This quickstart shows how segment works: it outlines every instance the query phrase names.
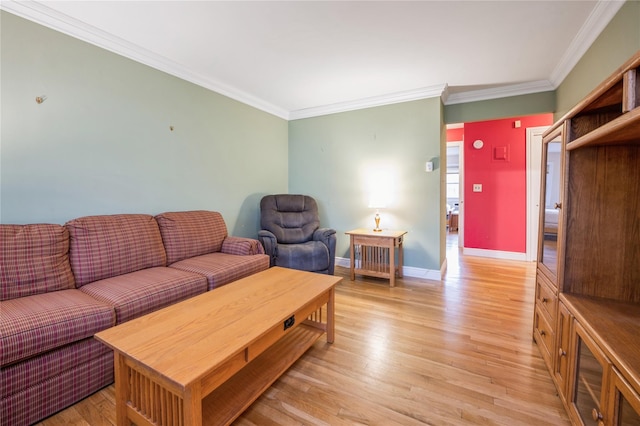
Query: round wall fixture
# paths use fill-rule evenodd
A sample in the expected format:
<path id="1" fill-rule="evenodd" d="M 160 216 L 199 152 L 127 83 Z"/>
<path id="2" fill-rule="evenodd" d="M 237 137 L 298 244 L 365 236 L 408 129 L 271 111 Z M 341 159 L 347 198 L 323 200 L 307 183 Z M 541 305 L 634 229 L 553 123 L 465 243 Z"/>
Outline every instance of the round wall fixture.
<path id="1" fill-rule="evenodd" d="M 476 149 L 480 149 L 482 148 L 484 144 L 483 141 L 478 139 L 473 142 L 473 147 Z"/>

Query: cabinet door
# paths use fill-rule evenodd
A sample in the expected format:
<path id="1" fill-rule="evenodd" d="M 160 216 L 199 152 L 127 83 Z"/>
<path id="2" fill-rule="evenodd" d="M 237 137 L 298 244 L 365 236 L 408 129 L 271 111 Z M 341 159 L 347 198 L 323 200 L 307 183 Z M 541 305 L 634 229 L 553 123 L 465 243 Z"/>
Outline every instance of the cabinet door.
<path id="1" fill-rule="evenodd" d="M 572 332 L 571 328 L 573 317 L 563 302 L 559 302 L 558 307 L 557 336 L 556 335 L 557 342 L 556 347 L 558 348 L 555 354 L 554 372 L 554 376 L 561 399 L 565 402 L 567 398 L 567 387 L 571 346 L 571 340 Z"/>
<path id="2" fill-rule="evenodd" d="M 607 413 L 606 406 L 608 402 L 606 398 L 607 385 L 611 365 L 606 357 L 577 320 L 574 320 L 573 349 L 572 357 L 573 371 L 569 408 L 572 418 L 577 424 L 602 426 L 609 423 L 610 419 L 604 419 L 604 413 Z"/>
<path id="3" fill-rule="evenodd" d="M 611 424 L 615 426 L 636 426 L 640 425 L 640 396 L 621 376 L 619 372 L 614 368 L 611 375 L 611 386 L 609 396 L 609 412 L 608 417 L 612 419 Z"/>
<path id="4" fill-rule="evenodd" d="M 558 284 L 558 273 L 560 266 L 559 261 L 560 257 L 558 251 L 560 244 L 563 218 L 562 214 L 564 142 L 563 141 L 564 127 L 560 127 L 543 139 L 541 190 L 541 205 L 539 240 L 538 267 L 552 282 L 557 288 Z"/>

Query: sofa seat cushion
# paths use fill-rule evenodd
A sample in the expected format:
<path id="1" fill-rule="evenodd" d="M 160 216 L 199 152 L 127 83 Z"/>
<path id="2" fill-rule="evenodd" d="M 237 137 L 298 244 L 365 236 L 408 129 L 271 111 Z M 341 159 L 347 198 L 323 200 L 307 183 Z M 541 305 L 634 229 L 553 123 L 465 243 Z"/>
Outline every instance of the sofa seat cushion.
<path id="1" fill-rule="evenodd" d="M 116 214 L 118 215 L 88 216 L 74 219 L 64 224 L 70 233 L 70 262 L 76 282 L 77 287 L 96 281 L 152 267 L 166 266 L 166 255 L 157 223 L 153 216 L 141 214 Z"/>
<path id="2" fill-rule="evenodd" d="M 223 242 L 228 234 L 226 225 L 221 214 L 213 211 L 195 210 L 197 211 L 169 212 L 160 214 L 155 217 L 159 227 L 166 252 L 168 265 L 184 259 L 209 253 L 221 251 Z"/>
<path id="3" fill-rule="evenodd" d="M 267 269 L 269 266 L 269 256 L 262 254 L 241 256 L 218 252 L 194 257 L 171 264 L 170 267 L 184 271 L 197 273 L 206 276 L 209 290 L 219 287 L 234 281 Z"/>
<path id="4" fill-rule="evenodd" d="M 319 241 L 309 241 L 302 244 L 278 244 L 277 249 L 277 254 L 276 265 L 289 268 L 300 269 L 311 271 L 326 271 L 329 267 L 329 253 L 326 245 Z"/>
<path id="5" fill-rule="evenodd" d="M 94 282 L 83 286 L 80 290 L 98 300 L 114 307 L 116 316 L 116 324 L 119 324 L 207 291 L 207 282 L 205 276 L 165 267 L 155 267 Z"/>
<path id="6" fill-rule="evenodd" d="M 65 227 L 54 224 L 13 225 L 3 225 L 0 228 L 0 300 L 5 300 L 54 291 L 75 288 L 74 278 L 72 274 L 68 256 L 69 252 L 69 233 Z"/>
<path id="7" fill-rule="evenodd" d="M 49 350 L 93 336 L 97 332 L 109 328 L 115 324 L 114 311 L 112 307 L 101 302 L 76 289 L 69 289 L 4 301 L 0 310 L 0 341 L 2 350 L 0 357 L 3 366 L 40 354 Z"/>

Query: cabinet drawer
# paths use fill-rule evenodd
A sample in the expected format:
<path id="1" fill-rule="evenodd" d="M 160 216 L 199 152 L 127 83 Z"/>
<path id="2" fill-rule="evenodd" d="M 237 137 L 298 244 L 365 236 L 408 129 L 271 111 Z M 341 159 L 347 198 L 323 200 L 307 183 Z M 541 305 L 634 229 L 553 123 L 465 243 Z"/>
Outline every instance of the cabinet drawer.
<path id="1" fill-rule="evenodd" d="M 558 299 L 554 288 L 548 284 L 544 278 L 538 275 L 536 279 L 536 298 L 535 303 L 537 307 L 539 307 L 546 316 L 549 324 L 555 324 L 557 315 L 557 309 Z"/>
<path id="2" fill-rule="evenodd" d="M 549 370 L 552 371 L 552 353 L 554 350 L 555 334 L 545 315 L 540 307 L 536 307 L 534 315 L 534 339 L 537 343 L 542 356 Z"/>

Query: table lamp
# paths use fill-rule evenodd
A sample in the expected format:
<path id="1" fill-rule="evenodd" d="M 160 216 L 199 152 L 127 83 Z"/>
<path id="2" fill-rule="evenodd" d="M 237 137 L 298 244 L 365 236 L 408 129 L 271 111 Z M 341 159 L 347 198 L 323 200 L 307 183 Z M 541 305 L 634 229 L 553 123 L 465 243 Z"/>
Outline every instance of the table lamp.
<path id="1" fill-rule="evenodd" d="M 376 213 L 374 218 L 376 227 L 372 230 L 376 232 L 381 232 L 382 230 L 379 225 L 380 225 L 380 220 L 379 209 L 386 207 L 386 198 L 383 193 L 384 192 L 374 190 L 377 188 L 373 188 L 375 189 L 371 191 L 370 195 L 368 207 L 376 209 Z"/>

